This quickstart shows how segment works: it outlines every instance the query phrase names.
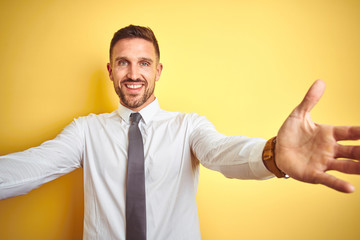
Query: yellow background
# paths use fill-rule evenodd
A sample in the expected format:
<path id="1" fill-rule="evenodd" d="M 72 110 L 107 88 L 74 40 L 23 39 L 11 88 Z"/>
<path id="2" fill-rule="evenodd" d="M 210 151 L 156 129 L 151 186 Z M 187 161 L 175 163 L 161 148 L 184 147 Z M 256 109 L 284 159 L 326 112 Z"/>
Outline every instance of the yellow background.
<path id="1" fill-rule="evenodd" d="M 106 67 L 110 39 L 115 31 L 132 23 L 151 27 L 158 38 L 164 70 L 155 92 L 163 109 L 172 111 L 195 112 L 207 116 L 223 134 L 268 138 L 274 136 L 285 118 L 300 101 L 310 85 L 317 77 L 326 81 L 328 90 L 311 115 L 316 122 L 340 125 L 360 125 L 360 1 L 341 0 L 267 1 L 263 0 L 181 1 L 120 1 L 67 1 L 61 0 L 45 1 L 2 1 L 0 8 L 0 155 L 23 150 L 55 137 L 73 118 L 91 113 L 109 112 L 118 107 L 118 99 L 107 76 Z M 359 223 L 360 215 L 360 177 L 335 174 L 355 184 L 359 190 L 353 194 L 342 194 L 322 186 L 305 184 L 290 180 L 246 181 L 230 180 L 215 172 L 201 168 L 199 188 L 197 198 L 203 240 L 236 239 L 360 239 Z M 82 170 L 79 169 L 23 196 L 0 201 L 0 239 L 81 239 L 83 211 Z"/>

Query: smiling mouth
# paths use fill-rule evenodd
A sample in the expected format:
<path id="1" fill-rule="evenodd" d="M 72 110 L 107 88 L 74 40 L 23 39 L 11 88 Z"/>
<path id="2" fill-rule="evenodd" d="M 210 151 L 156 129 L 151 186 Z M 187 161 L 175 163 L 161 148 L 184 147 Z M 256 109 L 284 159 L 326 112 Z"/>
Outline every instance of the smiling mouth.
<path id="1" fill-rule="evenodd" d="M 126 87 L 132 89 L 137 89 L 142 87 L 144 85 L 140 84 L 125 84 Z"/>

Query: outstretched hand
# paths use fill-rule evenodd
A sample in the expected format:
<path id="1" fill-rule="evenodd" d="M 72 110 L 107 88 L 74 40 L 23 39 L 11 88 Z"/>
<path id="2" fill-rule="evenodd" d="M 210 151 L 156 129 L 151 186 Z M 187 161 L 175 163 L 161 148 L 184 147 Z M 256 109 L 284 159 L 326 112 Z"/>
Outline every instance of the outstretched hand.
<path id="1" fill-rule="evenodd" d="M 310 116 L 310 111 L 320 99 L 325 89 L 325 83 L 318 79 L 310 88 L 302 102 L 293 111 L 284 123 L 278 132 L 275 153 L 275 160 L 278 167 L 289 176 L 300 181 L 318 184 L 322 184 L 339 191 L 349 193 L 355 190 L 351 184 L 334 176 L 327 173 L 328 170 L 334 170 L 350 174 L 360 174 L 360 146 L 353 146 L 341 145 L 336 141 L 347 140 L 355 140 L 360 139 L 360 127 L 350 126 L 335 126 L 318 124 L 313 122 Z"/>

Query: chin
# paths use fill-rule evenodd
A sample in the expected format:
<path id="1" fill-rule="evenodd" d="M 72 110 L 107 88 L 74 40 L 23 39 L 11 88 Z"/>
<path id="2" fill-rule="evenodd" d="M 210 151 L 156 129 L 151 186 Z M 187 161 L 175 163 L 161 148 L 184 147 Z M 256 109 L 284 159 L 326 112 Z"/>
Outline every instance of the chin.
<path id="1" fill-rule="evenodd" d="M 133 100 L 127 101 L 129 100 L 123 101 L 120 102 L 123 104 L 123 105 L 128 107 L 129 108 L 136 108 L 140 107 L 145 103 L 140 100 L 142 99 L 137 99 L 139 100 Z"/>

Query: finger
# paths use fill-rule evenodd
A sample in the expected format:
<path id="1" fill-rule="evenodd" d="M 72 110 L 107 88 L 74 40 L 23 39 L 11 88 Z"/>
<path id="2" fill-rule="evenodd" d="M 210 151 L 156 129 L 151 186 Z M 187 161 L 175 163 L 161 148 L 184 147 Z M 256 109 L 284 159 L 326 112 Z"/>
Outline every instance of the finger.
<path id="1" fill-rule="evenodd" d="M 336 126 L 334 129 L 334 137 L 337 141 L 346 140 L 356 140 L 360 139 L 360 126 Z"/>
<path id="2" fill-rule="evenodd" d="M 306 94 L 304 98 L 300 104 L 297 108 L 298 111 L 302 114 L 304 114 L 311 111 L 311 110 L 317 103 L 320 99 L 324 92 L 325 88 L 325 84 L 322 80 L 318 80 L 316 81 L 315 81 Z"/>
<path id="3" fill-rule="evenodd" d="M 346 193 L 350 193 L 355 191 L 355 188 L 349 183 L 343 180 L 337 178 L 327 173 L 323 173 L 318 176 L 317 181 L 319 183 L 329 187 L 338 191 Z"/>
<path id="4" fill-rule="evenodd" d="M 357 162 L 349 160 L 335 160 L 328 166 L 328 170 L 334 170 L 345 173 L 350 174 L 360 174 L 360 162 Z"/>
<path id="5" fill-rule="evenodd" d="M 356 160 L 360 160 L 360 146 L 341 145 L 338 145 L 335 155 L 335 158 L 347 158 Z"/>

